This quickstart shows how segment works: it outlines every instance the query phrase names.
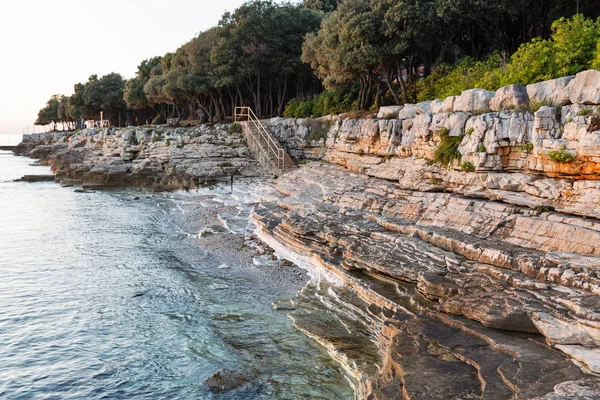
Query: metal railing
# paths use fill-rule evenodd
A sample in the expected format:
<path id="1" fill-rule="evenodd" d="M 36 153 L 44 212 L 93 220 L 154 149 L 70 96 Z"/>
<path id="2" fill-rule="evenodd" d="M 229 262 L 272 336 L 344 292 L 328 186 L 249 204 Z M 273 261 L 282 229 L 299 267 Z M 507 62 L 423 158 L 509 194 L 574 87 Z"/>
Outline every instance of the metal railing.
<path id="1" fill-rule="evenodd" d="M 277 160 L 277 168 L 282 170 L 285 169 L 285 151 L 273 138 L 256 116 L 250 107 L 235 107 L 234 114 L 234 122 L 246 122 L 251 123 L 256 128 L 257 136 L 260 145 L 261 137 L 267 145 L 266 151 L 274 155 Z M 246 117 L 245 121 L 241 120 Z M 261 148 L 263 148 L 261 144 Z"/>

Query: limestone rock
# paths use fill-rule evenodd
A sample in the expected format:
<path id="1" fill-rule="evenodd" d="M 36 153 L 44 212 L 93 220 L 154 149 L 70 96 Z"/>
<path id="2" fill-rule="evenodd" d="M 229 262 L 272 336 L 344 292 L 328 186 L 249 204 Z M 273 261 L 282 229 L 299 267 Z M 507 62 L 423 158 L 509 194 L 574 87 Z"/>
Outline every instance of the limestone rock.
<path id="1" fill-rule="evenodd" d="M 448 97 L 442 101 L 442 111 L 445 112 L 454 112 L 455 110 L 454 108 L 455 102 L 458 97 L 459 96 L 450 96 Z"/>
<path id="2" fill-rule="evenodd" d="M 562 382 L 554 387 L 554 392 L 541 397 L 537 397 L 532 400 L 596 400 L 600 399 L 600 383 L 592 379 L 587 380 L 583 380 Z"/>
<path id="3" fill-rule="evenodd" d="M 416 108 L 414 104 L 405 104 L 398 114 L 398 119 L 402 119 L 401 120 L 414 118 L 416 116 L 417 112 Z"/>
<path id="4" fill-rule="evenodd" d="M 397 118 L 399 113 L 401 109 L 402 110 L 403 106 L 397 106 L 399 105 L 395 106 L 386 106 L 380 107 L 379 114 L 378 112 L 377 118 L 381 119 L 385 118 L 388 119 Z"/>
<path id="5" fill-rule="evenodd" d="M 594 70 L 588 70 L 579 73 L 571 80 L 566 88 L 566 92 L 572 104 L 577 104 L 596 105 L 600 104 L 600 71 Z"/>
<path id="6" fill-rule="evenodd" d="M 242 386 L 250 382 L 252 380 L 248 375 L 238 371 L 234 371 L 227 369 L 222 370 L 218 371 L 204 381 L 204 384 L 213 392 L 222 392 L 232 390 Z"/>
<path id="7" fill-rule="evenodd" d="M 436 100 L 431 101 L 430 106 L 430 111 L 432 114 L 436 114 L 443 111 L 443 101 L 439 99 L 434 99 Z"/>
<path id="8" fill-rule="evenodd" d="M 493 111 L 499 111 L 513 109 L 518 109 L 529 105 L 529 98 L 525 86 L 513 84 L 501 88 L 496 91 L 495 95 L 490 102 L 490 109 Z"/>
<path id="9" fill-rule="evenodd" d="M 417 114 L 426 114 L 431 112 L 431 101 L 425 101 L 416 104 L 415 107 Z"/>
<path id="10" fill-rule="evenodd" d="M 569 76 L 528 85 L 526 87 L 528 96 L 530 102 L 536 102 L 540 103 L 544 102 L 548 102 L 553 105 L 558 106 L 568 104 L 570 101 L 569 95 L 566 89 L 570 82 L 573 80 L 574 76 Z"/>
<path id="11" fill-rule="evenodd" d="M 470 89 L 462 92 L 454 102 L 454 111 L 473 112 L 477 112 L 488 111 L 491 99 L 495 96 L 495 93 L 481 89 Z"/>

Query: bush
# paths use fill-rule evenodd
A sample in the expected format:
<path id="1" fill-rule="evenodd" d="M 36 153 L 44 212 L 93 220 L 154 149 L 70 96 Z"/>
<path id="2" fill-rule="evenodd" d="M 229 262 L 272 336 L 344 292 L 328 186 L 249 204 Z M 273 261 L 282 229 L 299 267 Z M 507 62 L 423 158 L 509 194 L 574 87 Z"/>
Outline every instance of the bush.
<path id="1" fill-rule="evenodd" d="M 499 53 L 494 53 L 486 60 L 477 62 L 467 56 L 454 66 L 444 65 L 437 68 L 426 78 L 419 81 L 417 85 L 419 101 L 441 98 L 459 94 L 464 90 L 475 88 L 494 90 L 509 84 L 520 84 L 525 85 L 574 74 L 591 68 L 600 69 L 600 20 L 586 19 L 581 13 L 570 18 L 562 18 L 552 23 L 552 34 L 550 39 L 535 38 L 531 42 L 522 44 L 507 63 Z"/>
<path id="2" fill-rule="evenodd" d="M 242 133 L 242 125 L 236 121 L 229 126 L 228 131 L 230 133 L 238 133 L 236 134 Z"/>
<path id="3" fill-rule="evenodd" d="M 574 161 L 576 157 L 563 149 L 559 149 L 561 150 L 555 150 L 549 151 L 548 156 L 552 161 L 560 163 L 569 163 Z"/>
<path id="4" fill-rule="evenodd" d="M 435 150 L 434 155 L 434 162 L 440 164 L 444 166 L 448 166 L 455 160 L 460 160 L 461 156 L 460 151 L 459 153 L 458 148 L 464 137 L 464 134 L 457 137 L 451 137 L 449 134 L 447 129 L 446 129 L 439 132 L 438 133 L 441 139 L 440 143 Z"/>
<path id="5" fill-rule="evenodd" d="M 356 96 L 354 88 L 350 86 L 334 90 L 327 90 L 323 92 L 311 99 L 298 100 L 292 98 L 285 108 L 284 113 L 284 118 L 298 118 L 319 117 L 331 114 L 338 114 L 349 111 L 357 107 L 354 101 Z"/>
<path id="6" fill-rule="evenodd" d="M 533 151 L 534 145 L 530 142 L 528 141 L 526 142 L 520 146 L 519 147 L 520 150 L 523 151 L 527 151 L 525 152 L 530 153 Z"/>
<path id="7" fill-rule="evenodd" d="M 153 119 L 152 124 L 153 125 L 162 125 L 166 124 L 166 121 L 163 116 L 159 114 Z"/>
<path id="8" fill-rule="evenodd" d="M 466 172 L 474 172 L 476 169 L 474 165 L 470 162 L 466 161 L 461 164 L 461 169 Z"/>

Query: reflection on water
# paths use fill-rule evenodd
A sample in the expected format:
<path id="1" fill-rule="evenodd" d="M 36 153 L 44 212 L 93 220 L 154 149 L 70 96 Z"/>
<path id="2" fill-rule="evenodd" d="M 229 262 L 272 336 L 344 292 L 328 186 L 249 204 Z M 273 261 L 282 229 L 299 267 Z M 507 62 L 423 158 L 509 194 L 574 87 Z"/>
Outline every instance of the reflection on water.
<path id="1" fill-rule="evenodd" d="M 45 174 L 47 167 L 31 167 L 31 160 L 0 152 L 0 361 L 0 398 L 14 399 L 105 398 L 156 399 L 349 399 L 352 394 L 339 371 L 319 348 L 292 327 L 285 314 L 270 310 L 271 301 L 292 294 L 245 276 L 214 268 L 220 264 L 174 226 L 174 215 L 181 212 L 172 196 L 143 197 L 135 203 L 127 192 L 101 192 L 81 195 L 52 183 L 19 183 L 11 181 L 25 174 Z M 254 383 L 241 390 L 214 396 L 203 387 L 202 381 L 216 371 L 226 368 L 246 370 L 255 377 Z"/>

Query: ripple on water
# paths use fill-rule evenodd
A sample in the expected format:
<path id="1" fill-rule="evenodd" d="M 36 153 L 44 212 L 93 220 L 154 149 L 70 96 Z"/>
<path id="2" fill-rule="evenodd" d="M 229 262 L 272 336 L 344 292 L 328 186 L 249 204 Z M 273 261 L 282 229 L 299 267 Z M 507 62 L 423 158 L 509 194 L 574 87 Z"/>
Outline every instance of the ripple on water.
<path id="1" fill-rule="evenodd" d="M 134 203 L 125 192 L 96 193 L 83 195 L 51 183 L 18 183 L 11 180 L 26 174 L 45 174 L 47 167 L 32 167 L 29 159 L 2 156 L 0 162 L 0 351 L 0 397 L 8 399 L 119 399 L 349 399 L 352 394 L 340 372 L 322 350 L 293 328 L 284 313 L 271 311 L 269 304 L 283 293 L 258 279 L 251 281 L 245 276 L 228 275 L 214 266 L 232 261 L 211 259 L 208 252 L 195 246 L 174 224 L 173 215 L 183 211 L 178 205 L 196 201 L 192 195 L 143 197 Z M 228 394 L 213 395 L 202 386 L 202 381 L 221 368 L 246 370 L 258 378 L 251 386 Z M 242 231 L 244 214 L 231 211 L 230 230 Z M 218 204 L 209 192 L 200 195 L 208 207 Z"/>

